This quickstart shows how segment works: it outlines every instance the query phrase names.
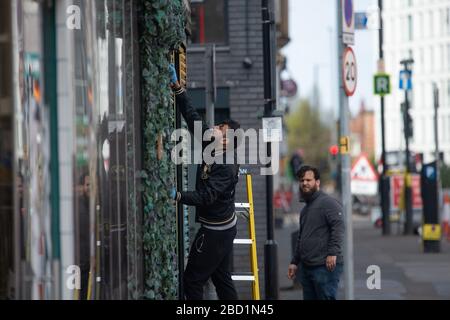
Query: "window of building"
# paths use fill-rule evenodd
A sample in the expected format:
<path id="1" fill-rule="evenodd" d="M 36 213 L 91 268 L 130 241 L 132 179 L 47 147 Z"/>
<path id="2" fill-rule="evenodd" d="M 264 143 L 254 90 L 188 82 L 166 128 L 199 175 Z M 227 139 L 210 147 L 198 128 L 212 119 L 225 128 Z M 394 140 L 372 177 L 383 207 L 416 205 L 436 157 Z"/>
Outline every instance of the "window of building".
<path id="1" fill-rule="evenodd" d="M 447 34 L 450 34 L 450 8 L 447 8 L 446 13 L 446 28 Z"/>
<path id="2" fill-rule="evenodd" d="M 440 46 L 440 69 L 442 70 L 444 69 L 445 61 L 445 47 L 442 43 Z"/>
<path id="3" fill-rule="evenodd" d="M 219 87 L 217 90 L 217 94 L 214 111 L 215 111 L 215 123 L 219 123 L 224 120 L 228 119 L 230 117 L 229 100 L 229 88 Z M 206 103 L 205 88 L 197 88 L 195 89 L 189 89 L 189 96 L 193 104 L 202 117 L 205 122 L 206 116 Z"/>
<path id="4" fill-rule="evenodd" d="M 448 127 L 450 124 L 450 117 L 444 117 L 444 122 L 443 126 L 444 132 L 444 140 L 446 140 L 446 141 L 450 139 L 450 132 L 449 130 L 445 130 L 444 128 L 448 128 Z"/>
<path id="5" fill-rule="evenodd" d="M 11 75 L 11 47 L 10 14 L 10 1 L 4 1 L 0 3 L 0 56 L 3 60 L 0 64 L 0 132 L 0 211 L 0 250 L 0 290 L 0 300 L 13 299 L 11 287 L 7 285 L 14 282 L 13 274 L 14 266 L 14 235 L 13 184 L 13 150 L 14 146 L 13 127 L 13 119 L 14 113 L 12 103 L 13 99 Z"/>
<path id="6" fill-rule="evenodd" d="M 434 51 L 433 47 L 430 47 L 429 50 L 429 70 L 432 71 L 434 70 Z"/>
<path id="7" fill-rule="evenodd" d="M 434 15 L 432 11 L 430 11 L 429 14 L 429 36 L 432 37 L 434 36 Z"/>
<path id="8" fill-rule="evenodd" d="M 413 20 L 411 15 L 408 15 L 407 21 L 408 25 L 408 40 L 411 41 L 413 40 Z"/>
<path id="9" fill-rule="evenodd" d="M 450 80 L 447 80 L 447 107 L 450 107 Z"/>
<path id="10" fill-rule="evenodd" d="M 447 69 L 450 70 L 450 44 L 447 44 Z"/>
<path id="11" fill-rule="evenodd" d="M 419 32 L 419 37 L 422 38 L 424 37 L 424 18 L 423 13 L 419 13 L 418 18 L 419 22 L 418 20 Z"/>
<path id="12" fill-rule="evenodd" d="M 72 35 L 74 52 L 60 67 L 61 76 L 68 80 L 60 83 L 61 92 L 73 92 L 68 101 L 67 112 L 60 113 L 60 135 L 70 132 L 65 144 L 65 154 L 60 154 L 61 163 L 67 161 L 67 165 L 61 164 L 60 170 L 65 180 L 61 183 L 64 193 L 71 194 L 70 198 L 62 200 L 61 205 L 68 208 L 65 216 L 69 216 L 71 205 L 73 213 L 74 243 L 74 262 L 80 266 L 82 277 L 80 299 L 87 299 L 85 274 L 95 267 L 90 263 L 95 260 L 100 269 L 92 273 L 92 277 L 101 276 L 101 281 L 95 288 L 96 298 L 117 300 L 130 299 L 142 296 L 144 284 L 141 276 L 144 264 L 142 246 L 134 243 L 139 239 L 143 216 L 141 203 L 142 193 L 136 173 L 142 170 L 141 162 L 142 156 L 141 152 L 139 86 L 139 66 L 135 58 L 139 53 L 137 38 L 137 12 L 134 1 L 88 1 L 76 0 L 83 15 L 83 28 Z M 93 238 L 103 245 L 93 252 L 90 244 Z M 62 27 L 59 31 L 61 37 L 66 37 L 66 29 Z"/>
<path id="13" fill-rule="evenodd" d="M 446 90 L 447 84 L 445 80 L 442 80 L 440 84 L 439 93 L 439 102 L 441 106 L 445 105 L 446 103 L 446 96 L 447 98 Z"/>
<path id="14" fill-rule="evenodd" d="M 422 72 L 425 68 L 424 67 L 424 50 L 425 49 L 421 48 L 419 50 L 419 57 L 418 70 L 419 68 Z"/>
<path id="15" fill-rule="evenodd" d="M 225 45 L 228 41 L 227 28 L 227 0 L 191 0 L 191 13 L 192 27 L 191 42 L 194 44 L 201 44 L 212 43 Z"/>

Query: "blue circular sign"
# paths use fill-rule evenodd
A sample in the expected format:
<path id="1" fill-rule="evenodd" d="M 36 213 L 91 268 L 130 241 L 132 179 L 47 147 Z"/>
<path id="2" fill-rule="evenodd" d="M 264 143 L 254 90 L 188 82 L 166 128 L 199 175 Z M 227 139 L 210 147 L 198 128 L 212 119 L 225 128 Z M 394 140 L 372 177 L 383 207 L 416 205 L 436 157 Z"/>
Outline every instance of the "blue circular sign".
<path id="1" fill-rule="evenodd" d="M 349 28 L 352 24 L 353 12 L 353 1 L 351 0 L 345 0 L 344 6 L 345 18 L 346 23 Z"/>

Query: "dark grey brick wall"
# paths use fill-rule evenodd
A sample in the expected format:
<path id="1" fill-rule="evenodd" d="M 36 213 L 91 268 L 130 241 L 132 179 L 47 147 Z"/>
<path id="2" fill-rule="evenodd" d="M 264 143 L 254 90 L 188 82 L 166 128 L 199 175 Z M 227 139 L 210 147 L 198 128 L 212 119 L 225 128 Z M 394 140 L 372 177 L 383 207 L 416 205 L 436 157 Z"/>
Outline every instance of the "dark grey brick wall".
<path id="1" fill-rule="evenodd" d="M 261 128 L 261 119 L 256 115 L 263 112 L 264 104 L 263 72 L 262 30 L 261 17 L 261 0 L 248 0 L 248 14 L 246 14 L 247 5 L 245 0 L 228 0 L 228 20 L 229 42 L 227 47 L 217 47 L 216 56 L 216 74 L 217 86 L 230 88 L 230 114 L 232 118 L 240 122 L 243 129 L 253 128 L 257 129 Z M 261 297 L 264 298 L 264 245 L 266 238 L 266 205 L 265 176 L 260 176 L 259 166 L 244 166 L 250 169 L 253 175 L 253 190 L 254 196 L 257 245 Z M 205 71 L 204 50 L 194 45 L 188 47 L 188 88 L 205 88 Z M 235 246 L 234 265 L 236 271 L 250 271 L 248 245 Z M 237 283 L 238 292 L 241 299 L 251 299 L 251 285 L 247 283 Z M 245 178 L 241 178 L 237 191 L 237 202 L 246 202 Z M 238 237 L 246 237 L 247 231 L 246 224 L 243 219 L 239 225 Z M 248 56 L 253 62 L 253 66 L 250 70 L 243 67 L 243 59 Z M 248 26 L 246 19 L 248 15 Z"/>

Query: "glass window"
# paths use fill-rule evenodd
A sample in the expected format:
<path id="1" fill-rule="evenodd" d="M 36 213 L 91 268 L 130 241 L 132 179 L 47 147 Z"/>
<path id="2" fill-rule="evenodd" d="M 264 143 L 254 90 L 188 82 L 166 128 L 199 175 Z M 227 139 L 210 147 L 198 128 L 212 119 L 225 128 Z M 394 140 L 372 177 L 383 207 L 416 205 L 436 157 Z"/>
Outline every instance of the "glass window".
<path id="1" fill-rule="evenodd" d="M 429 26 L 429 37 L 434 37 L 434 15 L 432 11 L 430 11 L 429 14 L 429 22 L 428 20 Z"/>
<path id="2" fill-rule="evenodd" d="M 419 23 L 419 37 L 422 38 L 424 37 L 424 17 L 423 13 L 419 13 L 418 17 Z"/>
<path id="3" fill-rule="evenodd" d="M 192 27 L 191 42 L 194 44 L 199 44 L 212 43 L 225 45 L 228 41 L 227 28 L 227 0 L 191 0 L 191 13 Z"/>
<path id="4" fill-rule="evenodd" d="M 215 123 L 219 123 L 224 120 L 230 118 L 229 101 L 229 88 L 217 88 L 217 95 L 215 105 Z M 194 89 L 189 89 L 188 93 L 193 104 L 202 117 L 205 122 L 206 111 L 205 107 L 206 103 L 205 88 L 196 88 Z"/>
<path id="5" fill-rule="evenodd" d="M 450 44 L 447 44 L 446 51 L 446 55 L 447 59 L 446 64 L 447 62 L 447 70 L 450 70 Z"/>
<path id="6" fill-rule="evenodd" d="M 12 299 L 13 298 L 9 289 L 9 284 L 15 280 L 10 276 L 14 270 L 13 249 L 13 229 L 13 156 L 13 113 L 11 84 L 11 62 L 10 23 L 10 1 L 2 1 L 0 4 L 0 56 L 2 60 L 0 63 L 0 161 L 0 244 L 1 242 L 0 251 L 0 300 Z"/>
<path id="7" fill-rule="evenodd" d="M 429 71 L 434 71 L 434 49 L 435 48 L 431 47 L 429 49 Z"/>
<path id="8" fill-rule="evenodd" d="M 15 126 L 14 150 L 15 154 L 15 214 L 18 221 L 15 238 L 16 258 L 23 267 L 23 273 L 15 274 L 21 277 L 21 288 L 15 288 L 15 294 L 22 299 L 51 299 L 52 278 L 48 276 L 52 270 L 52 242 L 50 194 L 51 181 L 49 169 L 50 165 L 50 121 L 49 110 L 46 99 L 44 82 L 45 78 L 44 60 L 42 4 L 29 0 L 14 2 L 12 19 L 15 29 L 12 37 L 14 53 L 13 72 L 14 81 L 18 83 L 14 106 Z"/>
<path id="9" fill-rule="evenodd" d="M 446 26 L 447 34 L 450 34 L 450 8 L 447 8 L 446 11 Z"/>
<path id="10" fill-rule="evenodd" d="M 422 48 L 420 48 L 419 51 L 419 61 L 418 68 L 423 72 L 425 69 L 424 52 L 424 49 Z"/>
<path id="11" fill-rule="evenodd" d="M 447 80 L 447 103 L 446 101 L 447 107 L 450 107 L 450 80 Z M 441 105 L 445 102 L 443 101 L 442 101 Z"/>
<path id="12" fill-rule="evenodd" d="M 411 41 L 413 40 L 413 32 L 414 34 L 413 25 L 413 20 L 411 15 L 408 15 L 407 21 L 408 25 L 408 40 Z"/>
<path id="13" fill-rule="evenodd" d="M 62 177 L 68 171 L 72 185 L 70 206 L 73 210 L 74 234 L 74 260 L 81 270 L 81 289 L 78 293 L 78 299 L 137 299 L 142 297 L 142 252 L 139 245 L 142 220 L 141 197 L 137 172 L 141 171 L 139 99 L 138 43 L 135 1 L 88 1 L 78 0 L 73 3 L 79 5 L 84 21 L 82 30 L 73 33 L 73 37 L 63 36 L 73 40 L 74 55 L 67 59 L 67 65 L 60 65 L 68 72 L 60 75 L 69 79 L 61 82 L 60 91 L 73 93 L 69 98 L 65 120 L 66 127 L 61 127 L 60 136 L 67 130 L 74 135 L 66 142 L 70 155 L 68 168 L 62 167 Z M 100 276 L 100 283 L 94 280 Z"/>

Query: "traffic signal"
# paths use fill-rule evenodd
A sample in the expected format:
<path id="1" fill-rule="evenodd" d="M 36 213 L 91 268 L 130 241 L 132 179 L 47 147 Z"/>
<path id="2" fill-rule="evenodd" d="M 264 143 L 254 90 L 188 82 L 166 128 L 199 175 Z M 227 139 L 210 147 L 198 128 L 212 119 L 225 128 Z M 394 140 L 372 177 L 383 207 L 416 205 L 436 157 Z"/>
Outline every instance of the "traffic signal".
<path id="1" fill-rule="evenodd" d="M 408 109 L 407 111 L 406 108 L 406 104 L 404 103 L 401 104 L 401 109 L 403 116 L 404 125 L 405 135 L 407 135 L 408 138 L 413 138 L 413 121 L 411 116 Z"/>
<path id="2" fill-rule="evenodd" d="M 336 155 L 337 156 L 339 152 L 339 148 L 338 145 L 332 145 L 331 147 L 330 145 L 329 151 L 333 158 L 334 159 L 336 159 Z"/>
<path id="3" fill-rule="evenodd" d="M 408 111 L 406 116 L 407 126 L 407 133 L 409 138 L 413 138 L 413 121 L 411 116 Z"/>

